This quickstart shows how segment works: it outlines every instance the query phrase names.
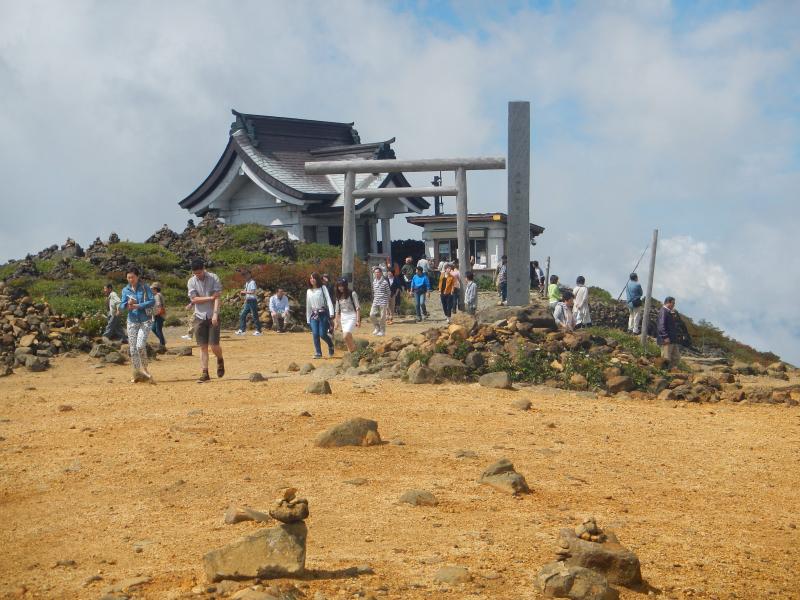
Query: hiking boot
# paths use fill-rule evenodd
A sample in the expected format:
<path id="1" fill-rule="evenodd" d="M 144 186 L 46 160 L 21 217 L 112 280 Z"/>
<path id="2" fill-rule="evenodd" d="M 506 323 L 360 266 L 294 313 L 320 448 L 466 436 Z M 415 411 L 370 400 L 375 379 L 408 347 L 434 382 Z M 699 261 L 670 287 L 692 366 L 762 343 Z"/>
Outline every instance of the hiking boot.
<path id="1" fill-rule="evenodd" d="M 236 335 L 238 336 L 245 335 L 245 332 L 242 330 L 240 329 L 236 331 L 235 334 Z"/>
<path id="2" fill-rule="evenodd" d="M 217 359 L 217 377 L 221 378 L 225 375 L 224 361 L 222 358 L 218 358 L 220 359 Z"/>
<path id="3" fill-rule="evenodd" d="M 210 376 L 209 375 L 208 370 L 203 370 L 201 375 L 198 379 L 197 381 L 198 383 L 202 383 L 206 382 L 210 380 Z"/>

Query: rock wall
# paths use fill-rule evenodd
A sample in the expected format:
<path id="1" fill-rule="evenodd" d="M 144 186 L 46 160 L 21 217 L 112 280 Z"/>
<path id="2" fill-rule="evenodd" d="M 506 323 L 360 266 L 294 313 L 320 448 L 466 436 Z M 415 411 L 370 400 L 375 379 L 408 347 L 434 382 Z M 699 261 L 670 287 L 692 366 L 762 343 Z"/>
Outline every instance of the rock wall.
<path id="1" fill-rule="evenodd" d="M 627 306 L 624 302 L 613 303 L 606 303 L 594 302 L 590 304 L 592 321 L 593 325 L 607 327 L 627 331 L 629 314 Z M 688 332 L 686 327 L 679 314 L 677 313 L 678 343 L 685 347 L 692 347 L 692 340 Z M 651 307 L 649 318 L 649 323 L 648 331 L 653 335 L 656 330 L 659 308 Z"/>

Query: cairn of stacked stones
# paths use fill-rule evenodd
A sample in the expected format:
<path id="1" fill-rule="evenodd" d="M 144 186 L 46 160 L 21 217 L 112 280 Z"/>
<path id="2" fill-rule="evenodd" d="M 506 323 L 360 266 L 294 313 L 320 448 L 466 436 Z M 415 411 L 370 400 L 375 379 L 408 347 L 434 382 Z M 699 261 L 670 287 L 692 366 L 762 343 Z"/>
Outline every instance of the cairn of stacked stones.
<path id="1" fill-rule="evenodd" d="M 34 302 L 29 296 L 13 297 L 7 293 L 8 289 L 4 283 L 0 282 L 0 375 L 10 375 L 14 367 L 24 367 L 33 372 L 42 371 L 49 367 L 49 358 L 72 349 L 91 349 L 91 339 L 83 333 L 80 320 L 53 314 L 49 304 L 42 302 Z"/>

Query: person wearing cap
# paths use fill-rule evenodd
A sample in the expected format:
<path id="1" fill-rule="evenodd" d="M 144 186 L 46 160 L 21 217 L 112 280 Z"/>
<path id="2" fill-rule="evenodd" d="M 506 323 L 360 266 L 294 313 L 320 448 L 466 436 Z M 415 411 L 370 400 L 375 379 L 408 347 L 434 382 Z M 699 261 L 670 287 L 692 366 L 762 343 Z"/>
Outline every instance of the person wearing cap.
<path id="1" fill-rule="evenodd" d="M 627 304 L 629 311 L 628 332 L 639 335 L 643 316 L 643 290 L 638 281 L 638 275 L 635 273 L 631 273 L 628 282 L 626 286 Z"/>
<path id="2" fill-rule="evenodd" d="M 373 298 L 372 306 L 370 312 L 370 318 L 375 328 L 372 334 L 380 337 L 385 335 L 386 323 L 389 301 L 391 293 L 391 287 L 379 266 L 373 269 L 374 278 L 372 282 Z"/>
<path id="3" fill-rule="evenodd" d="M 671 296 L 666 297 L 658 315 L 657 336 L 657 343 L 661 349 L 661 357 L 666 360 L 668 369 L 676 367 L 680 359 L 680 354 L 677 341 L 677 323 L 675 317 L 675 298 Z"/>
<path id="4" fill-rule="evenodd" d="M 285 328 L 289 320 L 290 312 L 288 299 L 283 288 L 278 288 L 275 294 L 270 297 L 269 304 L 269 308 L 273 323 L 273 328 L 277 333 L 285 333 Z"/>
<path id="5" fill-rule="evenodd" d="M 342 278 L 337 281 L 335 288 L 335 327 L 342 330 L 343 340 L 350 353 L 356 352 L 356 345 L 353 336 L 356 327 L 360 327 L 361 317 L 359 300 L 355 291 L 349 289 L 349 284 L 346 278 Z"/>
<path id="6" fill-rule="evenodd" d="M 166 309 L 164 297 L 161 291 L 161 284 L 158 282 L 153 282 L 150 287 L 153 292 L 153 297 L 155 301 L 153 312 L 154 315 L 151 329 L 159 340 L 162 349 L 166 347 L 166 343 L 163 331 L 163 327 L 166 313 Z"/>

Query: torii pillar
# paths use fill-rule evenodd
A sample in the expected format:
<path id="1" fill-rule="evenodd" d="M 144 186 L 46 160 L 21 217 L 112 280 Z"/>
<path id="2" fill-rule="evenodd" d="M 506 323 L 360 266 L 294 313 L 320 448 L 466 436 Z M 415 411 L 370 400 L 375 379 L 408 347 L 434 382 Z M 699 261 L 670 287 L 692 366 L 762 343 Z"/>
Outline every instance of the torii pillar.
<path id="1" fill-rule="evenodd" d="M 509 102 L 508 123 L 508 155 L 507 159 L 508 179 L 508 209 L 506 253 L 508 257 L 507 280 L 508 305 L 525 306 L 530 303 L 530 166 L 530 103 L 526 101 Z"/>

